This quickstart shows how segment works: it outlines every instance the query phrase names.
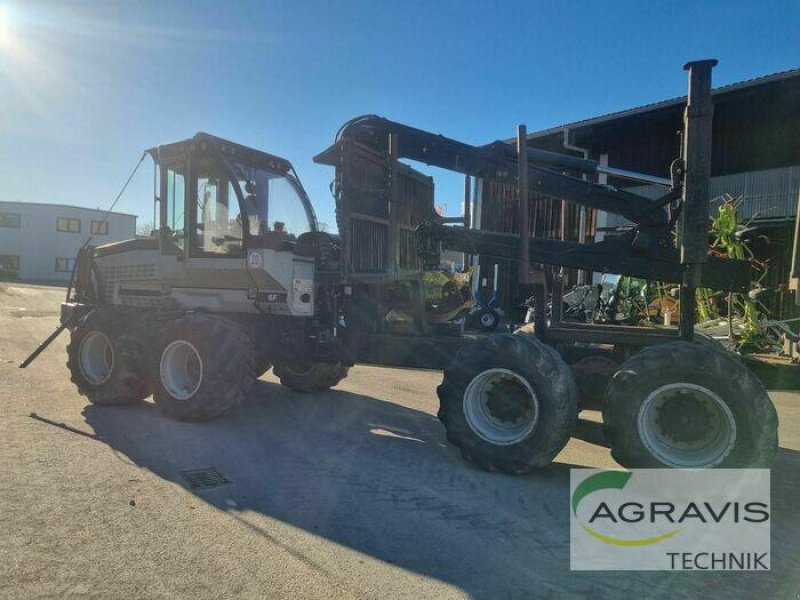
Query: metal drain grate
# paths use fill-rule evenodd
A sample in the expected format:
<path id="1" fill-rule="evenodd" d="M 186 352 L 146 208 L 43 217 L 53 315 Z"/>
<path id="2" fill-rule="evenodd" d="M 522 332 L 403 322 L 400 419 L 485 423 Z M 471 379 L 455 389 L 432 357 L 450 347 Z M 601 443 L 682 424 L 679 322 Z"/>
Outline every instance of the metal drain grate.
<path id="1" fill-rule="evenodd" d="M 187 482 L 191 489 L 208 489 L 218 487 L 230 483 L 223 474 L 214 468 L 204 468 L 184 471 L 180 472 L 181 477 Z"/>

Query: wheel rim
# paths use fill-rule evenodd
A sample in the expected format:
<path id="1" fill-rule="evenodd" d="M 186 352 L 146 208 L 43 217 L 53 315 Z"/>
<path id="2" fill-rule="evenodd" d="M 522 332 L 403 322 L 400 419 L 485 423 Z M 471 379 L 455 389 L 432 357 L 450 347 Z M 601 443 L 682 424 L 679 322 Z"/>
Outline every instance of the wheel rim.
<path id="1" fill-rule="evenodd" d="M 480 320 L 482 326 L 487 328 L 493 326 L 496 319 L 494 314 L 488 312 L 481 315 Z"/>
<path id="2" fill-rule="evenodd" d="M 638 425 L 641 440 L 656 459 L 667 466 L 679 468 L 709 468 L 720 464 L 732 450 L 736 439 L 736 422 L 730 409 L 716 393 L 702 386 L 689 383 L 674 383 L 659 387 L 648 395 L 639 410 Z"/>
<path id="3" fill-rule="evenodd" d="M 172 342 L 167 346 L 162 354 L 160 365 L 161 382 L 168 393 L 177 400 L 184 400 L 191 398 L 198 391 L 203 379 L 203 363 L 199 353 L 195 346 L 185 340 L 177 340 Z"/>
<path id="4" fill-rule="evenodd" d="M 538 420 L 539 406 L 537 397 L 531 386 L 525 378 L 507 369 L 495 368 L 485 371 L 474 377 L 465 390 L 463 403 L 464 413 L 468 424 L 475 434 L 483 440 L 496 445 L 509 445 L 517 443 L 527 437 L 534 428 Z"/>
<path id="5" fill-rule="evenodd" d="M 79 349 L 79 367 L 85 379 L 94 385 L 100 385 L 107 381 L 113 371 L 114 354 L 112 345 L 108 337 L 100 331 L 92 331 L 85 336 L 81 342 Z"/>

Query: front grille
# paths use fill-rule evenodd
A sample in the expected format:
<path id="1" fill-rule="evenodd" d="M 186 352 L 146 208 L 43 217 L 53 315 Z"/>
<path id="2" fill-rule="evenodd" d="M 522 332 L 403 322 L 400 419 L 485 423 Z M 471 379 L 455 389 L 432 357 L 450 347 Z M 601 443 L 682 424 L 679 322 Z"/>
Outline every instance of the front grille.
<path id="1" fill-rule="evenodd" d="M 114 291 L 117 283 L 121 281 L 155 279 L 156 265 L 153 263 L 141 263 L 139 264 L 107 266 L 103 270 L 103 277 L 105 297 L 106 302 L 113 302 Z"/>

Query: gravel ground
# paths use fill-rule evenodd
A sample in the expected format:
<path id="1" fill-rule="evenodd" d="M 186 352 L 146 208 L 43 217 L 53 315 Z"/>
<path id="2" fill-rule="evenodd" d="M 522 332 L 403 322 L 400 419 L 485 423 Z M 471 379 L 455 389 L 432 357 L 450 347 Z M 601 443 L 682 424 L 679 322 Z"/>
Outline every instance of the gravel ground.
<path id="1" fill-rule="evenodd" d="M 0 283 L 0 461 L 4 478 L 0 500 L 0 595 L 7 598 L 77 596 L 106 598 L 219 597 L 454 597 L 505 598 L 728 597 L 797 598 L 800 591 L 800 394 L 773 393 L 781 418 L 781 450 L 773 471 L 772 571 L 768 573 L 582 573 L 569 571 L 568 494 L 570 466 L 615 467 L 607 449 L 595 444 L 598 414 L 584 413 L 586 422 L 552 467 L 522 478 L 486 473 L 469 466 L 447 442 L 436 416 L 438 372 L 356 367 L 340 386 L 327 394 L 301 395 L 282 388 L 269 373 L 254 386 L 246 404 L 227 418 L 204 424 L 185 424 L 166 419 L 149 401 L 140 407 L 94 408 L 78 395 L 64 366 L 66 335 L 61 336 L 28 370 L 17 369 L 18 364 L 55 326 L 63 289 Z M 230 482 L 214 489 L 191 491 L 180 472 L 213 466 Z"/>

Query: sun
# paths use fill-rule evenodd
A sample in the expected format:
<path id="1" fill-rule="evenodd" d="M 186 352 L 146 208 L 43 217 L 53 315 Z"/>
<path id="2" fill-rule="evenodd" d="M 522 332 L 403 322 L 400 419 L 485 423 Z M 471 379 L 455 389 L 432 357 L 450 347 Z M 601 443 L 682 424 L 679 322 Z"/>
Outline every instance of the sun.
<path id="1" fill-rule="evenodd" d="M 13 35 L 13 18 L 11 6 L 6 3 L 0 3 L 0 49 L 11 44 Z"/>

